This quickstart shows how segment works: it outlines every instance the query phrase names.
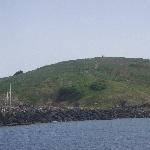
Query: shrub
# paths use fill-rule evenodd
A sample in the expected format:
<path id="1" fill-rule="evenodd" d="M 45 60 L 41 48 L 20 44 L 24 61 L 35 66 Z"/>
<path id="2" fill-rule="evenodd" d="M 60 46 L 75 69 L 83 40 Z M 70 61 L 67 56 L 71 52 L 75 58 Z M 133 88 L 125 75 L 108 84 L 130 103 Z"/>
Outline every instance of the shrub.
<path id="1" fill-rule="evenodd" d="M 82 96 L 82 90 L 81 92 L 78 88 L 74 87 L 62 87 L 64 88 L 60 88 L 58 91 L 56 99 L 58 101 L 72 101 L 80 99 Z"/>
<path id="2" fill-rule="evenodd" d="M 97 82 L 93 82 L 90 86 L 90 89 L 94 91 L 100 91 L 106 89 L 106 85 L 105 81 L 95 81 Z"/>

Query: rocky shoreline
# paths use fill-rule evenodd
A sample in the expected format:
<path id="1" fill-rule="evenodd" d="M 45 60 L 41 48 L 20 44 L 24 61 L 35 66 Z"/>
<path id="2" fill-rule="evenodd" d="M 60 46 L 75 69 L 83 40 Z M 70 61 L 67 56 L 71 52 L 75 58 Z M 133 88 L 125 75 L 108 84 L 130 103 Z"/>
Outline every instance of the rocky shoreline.
<path id="1" fill-rule="evenodd" d="M 44 123 L 56 121 L 60 122 L 73 121 L 95 120 L 108 120 L 122 118 L 150 118 L 150 111 L 146 111 L 142 108 L 133 106 L 121 108 L 103 109 L 99 109 L 79 108 L 66 108 L 46 107 L 42 106 L 38 107 L 34 107 L 18 106 L 19 107 L 5 108 L 1 108 L 0 113 L 0 126 L 7 126 L 20 125 L 38 123 Z"/>

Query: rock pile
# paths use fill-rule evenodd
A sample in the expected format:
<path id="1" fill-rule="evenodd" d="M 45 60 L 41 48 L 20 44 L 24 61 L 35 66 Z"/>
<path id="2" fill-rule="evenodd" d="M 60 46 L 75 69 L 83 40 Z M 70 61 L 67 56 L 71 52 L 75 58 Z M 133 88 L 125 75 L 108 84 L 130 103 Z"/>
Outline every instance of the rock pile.
<path id="1" fill-rule="evenodd" d="M 144 109 L 136 107 L 115 108 L 109 109 L 97 109 L 77 108 L 65 108 L 45 107 L 43 106 L 39 107 L 19 106 L 18 107 L 10 108 L 1 108 L 0 113 L 0 124 L 1 126 L 8 125 L 15 125 L 30 124 L 39 122 L 42 123 L 57 121 L 59 122 L 74 121 L 93 120 L 107 120 L 121 118 L 145 118 L 150 117 L 150 111 L 144 111 Z"/>

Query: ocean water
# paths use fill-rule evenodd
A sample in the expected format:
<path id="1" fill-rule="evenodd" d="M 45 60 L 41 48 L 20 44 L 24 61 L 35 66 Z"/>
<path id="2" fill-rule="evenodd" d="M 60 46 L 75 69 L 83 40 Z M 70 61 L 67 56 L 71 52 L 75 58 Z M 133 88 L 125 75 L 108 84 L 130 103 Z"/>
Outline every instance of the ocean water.
<path id="1" fill-rule="evenodd" d="M 19 126 L 9 127 L 0 127 L 0 150 L 150 150 L 150 119 L 116 119 L 118 120 L 94 121 L 68 122 L 64 123 L 55 123 L 39 124 Z"/>

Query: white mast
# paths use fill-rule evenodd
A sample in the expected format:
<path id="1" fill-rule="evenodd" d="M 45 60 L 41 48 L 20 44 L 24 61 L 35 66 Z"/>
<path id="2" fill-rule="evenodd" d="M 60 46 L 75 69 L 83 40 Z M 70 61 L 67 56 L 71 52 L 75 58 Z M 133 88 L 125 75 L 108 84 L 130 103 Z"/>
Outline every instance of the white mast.
<path id="1" fill-rule="evenodd" d="M 9 94 L 10 104 L 10 108 L 12 104 L 12 89 L 11 84 L 10 82 L 10 87 Z"/>
<path id="2" fill-rule="evenodd" d="M 6 105 L 8 105 L 9 99 L 9 93 L 7 91 L 6 100 Z"/>

